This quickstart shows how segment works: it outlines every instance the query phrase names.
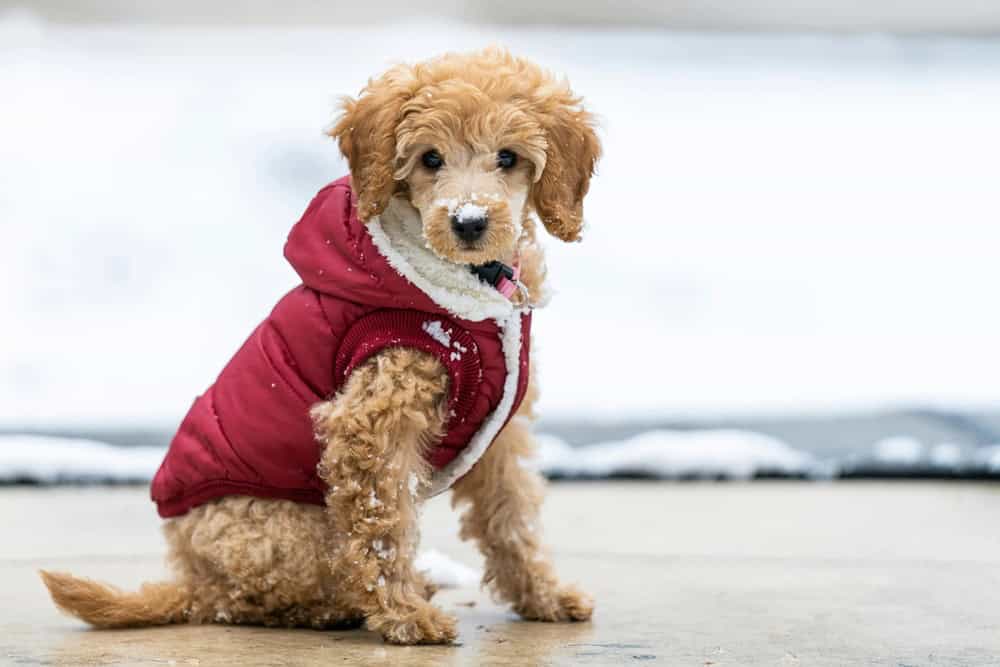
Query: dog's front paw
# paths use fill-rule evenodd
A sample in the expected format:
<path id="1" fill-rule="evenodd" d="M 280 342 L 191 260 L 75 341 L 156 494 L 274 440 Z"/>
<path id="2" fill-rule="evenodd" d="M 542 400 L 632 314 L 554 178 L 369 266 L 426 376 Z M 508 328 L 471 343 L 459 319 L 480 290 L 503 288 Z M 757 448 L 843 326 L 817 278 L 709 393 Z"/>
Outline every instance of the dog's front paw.
<path id="1" fill-rule="evenodd" d="M 549 622 L 567 622 L 586 621 L 591 618 L 594 607 L 594 601 L 590 596 L 572 586 L 568 586 L 545 592 L 541 592 L 515 606 L 515 611 L 526 620 Z"/>
<path id="2" fill-rule="evenodd" d="M 425 644 L 445 644 L 453 642 L 457 638 L 456 619 L 430 604 L 426 604 L 397 615 L 390 612 L 369 619 L 368 626 L 371 630 L 379 632 L 387 643 L 402 645 Z"/>

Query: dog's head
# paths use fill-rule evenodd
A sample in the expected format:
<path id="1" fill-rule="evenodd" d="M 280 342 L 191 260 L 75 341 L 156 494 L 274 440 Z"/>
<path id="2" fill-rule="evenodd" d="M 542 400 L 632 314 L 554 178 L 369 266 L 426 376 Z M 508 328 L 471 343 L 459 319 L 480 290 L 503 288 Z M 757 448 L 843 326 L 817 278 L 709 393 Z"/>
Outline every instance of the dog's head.
<path id="1" fill-rule="evenodd" d="M 394 196 L 404 196 L 421 215 L 424 241 L 439 257 L 456 263 L 477 264 L 510 259 L 533 211 L 551 234 L 568 242 L 579 239 L 583 220 L 582 205 L 600 150 L 592 118 L 566 84 L 529 62 L 496 48 L 467 55 L 447 55 L 415 66 L 399 65 L 367 84 L 359 98 L 344 100 L 342 116 L 331 130 L 350 166 L 362 222 L 380 214 Z"/>

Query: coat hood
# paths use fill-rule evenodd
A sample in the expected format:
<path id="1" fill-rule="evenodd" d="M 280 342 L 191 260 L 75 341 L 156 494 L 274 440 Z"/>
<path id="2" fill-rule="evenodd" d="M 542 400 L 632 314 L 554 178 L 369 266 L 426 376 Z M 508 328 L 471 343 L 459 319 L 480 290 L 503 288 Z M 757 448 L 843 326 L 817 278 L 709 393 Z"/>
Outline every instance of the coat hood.
<path id="1" fill-rule="evenodd" d="M 308 288 L 346 300 L 378 307 L 416 310 L 476 322 L 488 319 L 507 320 L 515 311 L 514 305 L 498 291 L 482 282 L 465 266 L 447 262 L 439 258 L 421 243 L 419 215 L 403 200 L 395 198 L 381 215 L 363 225 L 357 216 L 357 201 L 351 188 L 349 176 L 328 185 L 317 194 L 290 233 L 284 249 L 284 255 Z"/>

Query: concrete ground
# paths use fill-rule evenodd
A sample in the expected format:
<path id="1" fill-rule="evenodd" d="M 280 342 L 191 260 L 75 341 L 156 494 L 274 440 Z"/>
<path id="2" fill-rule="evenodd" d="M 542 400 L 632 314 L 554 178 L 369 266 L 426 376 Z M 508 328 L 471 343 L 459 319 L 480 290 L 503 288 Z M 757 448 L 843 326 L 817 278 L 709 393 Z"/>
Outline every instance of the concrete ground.
<path id="1" fill-rule="evenodd" d="M 599 607 L 591 624 L 552 625 L 521 622 L 474 589 L 444 590 L 435 601 L 460 619 L 460 644 L 452 647 L 392 647 L 365 631 L 322 632 L 215 626 L 93 632 L 54 611 L 34 571 L 40 567 L 67 570 L 129 587 L 162 576 L 163 546 L 145 488 L 0 489 L 0 665 L 318 665 L 322 664 L 501 665 L 667 664 L 672 665 L 1000 665 L 1000 485 L 965 483 L 873 482 L 802 483 L 781 481 L 749 483 L 568 483 L 552 485 L 544 519 L 556 562 L 564 578 L 581 583 L 596 596 Z M 445 499 L 437 499 L 425 511 L 424 543 L 472 566 L 480 562 L 474 550 L 456 539 L 456 523 Z"/>

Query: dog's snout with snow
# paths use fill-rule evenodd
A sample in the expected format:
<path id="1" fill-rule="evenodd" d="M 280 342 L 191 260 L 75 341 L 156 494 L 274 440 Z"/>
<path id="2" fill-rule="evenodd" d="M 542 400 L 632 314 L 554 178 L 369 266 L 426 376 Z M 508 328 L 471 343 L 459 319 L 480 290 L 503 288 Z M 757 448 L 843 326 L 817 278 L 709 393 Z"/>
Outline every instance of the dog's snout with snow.
<path id="1" fill-rule="evenodd" d="M 484 206 L 470 202 L 466 202 L 457 208 L 455 212 L 450 215 L 451 227 L 455 234 L 461 241 L 469 243 L 477 241 L 482 237 L 488 226 L 488 209 Z"/>

